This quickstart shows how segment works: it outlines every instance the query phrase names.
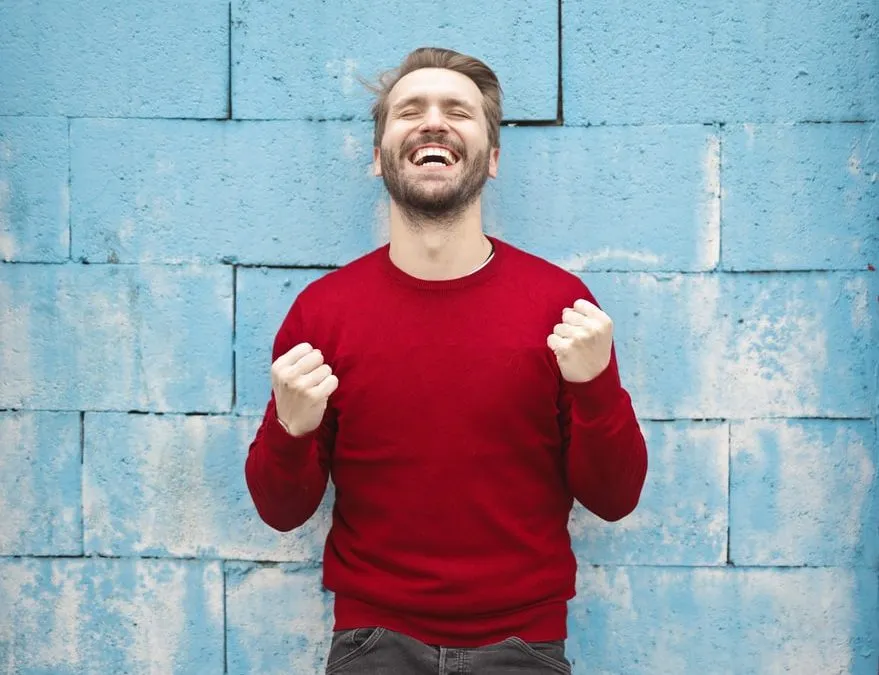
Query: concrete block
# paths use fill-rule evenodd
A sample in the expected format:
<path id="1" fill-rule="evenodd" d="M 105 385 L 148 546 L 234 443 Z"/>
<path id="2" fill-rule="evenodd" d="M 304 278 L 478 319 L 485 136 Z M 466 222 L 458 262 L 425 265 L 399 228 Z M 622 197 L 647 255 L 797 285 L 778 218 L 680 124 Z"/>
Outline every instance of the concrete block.
<path id="1" fill-rule="evenodd" d="M 69 253 L 68 122 L 63 119 L 0 118 L 0 261 L 49 262 L 67 260 Z"/>
<path id="2" fill-rule="evenodd" d="M 753 420 L 733 423 L 731 438 L 730 538 L 731 560 L 738 565 L 876 566 L 879 561 L 879 537 L 876 530 L 877 468 L 874 422 L 867 420 Z"/>
<path id="3" fill-rule="evenodd" d="M 111 413 L 85 415 L 84 499 L 85 545 L 87 554 L 123 556 L 172 556 L 253 560 L 320 561 L 331 518 L 332 489 L 316 515 L 294 533 L 282 534 L 270 528 L 260 520 L 246 486 L 243 464 L 260 419 L 212 416 L 132 415 Z"/>
<path id="4" fill-rule="evenodd" d="M 185 3 L 163 0 L 118 3 L 111 0 L 86 0 L 78 3 L 13 1 L 4 3 L 4 19 L 0 24 L 0 91 L 0 115 L 184 117 L 226 117 L 228 97 L 228 3 L 224 0 L 197 0 Z"/>
<path id="5" fill-rule="evenodd" d="M 234 262 L 251 264 L 340 265 L 371 249 L 383 236 L 375 222 L 387 210 L 376 205 L 382 181 L 372 176 L 370 130 L 363 123 L 251 122 L 209 122 L 150 120 L 74 120 L 71 130 L 73 258 L 97 262 Z"/>
<path id="6" fill-rule="evenodd" d="M 877 311 L 875 274 L 865 273 L 806 273 L 747 275 L 584 274 L 583 279 L 615 323 L 615 338 L 623 383 L 630 391 L 638 416 L 649 418 L 722 418 L 785 417 L 869 417 L 873 410 L 875 386 Z"/>
<path id="7" fill-rule="evenodd" d="M 79 415 L 74 413 L 9 411 L 0 413 L 0 546 L 0 555 L 80 555 L 82 551 L 80 428 Z"/>
<path id="8" fill-rule="evenodd" d="M 644 567 L 600 567 L 581 569 L 578 584 L 578 597 L 570 604 L 568 658 L 574 662 L 573 673 L 596 675 L 653 675 L 657 673 L 708 674 L 845 673 L 849 675 L 874 675 L 879 664 L 876 624 L 877 608 L 877 581 L 875 571 L 838 569 L 667 569 Z"/>
<path id="9" fill-rule="evenodd" d="M 265 675 L 288 675 L 292 673 L 324 673 L 332 632 L 332 595 L 322 589 L 320 569 L 285 566 L 271 567 L 255 567 L 244 564 L 228 564 L 226 575 L 227 669 L 228 675 L 249 675 L 256 672 Z"/>
<path id="10" fill-rule="evenodd" d="M 397 67 L 408 52 L 421 46 L 439 46 L 461 51 L 485 61 L 497 74 L 505 93 L 505 119 L 555 119 L 557 115 L 558 63 L 558 9 L 555 3 L 531 3 L 521 0 L 489 5 L 416 3 L 394 0 L 378 5 L 365 0 L 356 0 L 343 10 L 321 3 L 257 2 L 234 0 L 233 6 L 232 72 L 234 117 L 269 119 L 316 119 L 320 118 L 369 119 L 372 97 L 359 79 L 375 80 L 381 71 Z"/>
<path id="11" fill-rule="evenodd" d="M 563 76 L 565 120 L 568 124 L 593 124 L 791 121 L 816 120 L 828 121 L 876 119 L 879 103 L 879 36 L 875 6 L 870 0 L 853 0 L 847 3 L 780 1 L 768 5 L 760 0 L 731 3 L 714 0 L 670 4 L 662 0 L 652 0 L 634 5 L 608 0 L 566 0 L 563 4 Z"/>
<path id="12" fill-rule="evenodd" d="M 228 268 L 86 265 L 1 265 L 0 270 L 0 306 L 4 314 L 0 326 L 0 370 L 5 378 L 0 394 L 0 408 L 36 408 L 70 410 L 228 411 L 231 405 L 232 361 L 232 270 Z"/>
<path id="13" fill-rule="evenodd" d="M 810 124 L 806 125 L 739 125 L 723 134 L 723 268 L 735 270 L 867 269 L 868 265 L 879 266 L 879 157 L 873 137 L 876 124 Z"/>
<path id="14" fill-rule="evenodd" d="M 574 551 L 580 564 L 721 565 L 726 563 L 727 544 L 728 474 L 729 450 L 727 425 L 714 422 L 641 422 L 650 457 L 650 465 L 640 503 L 632 514 L 616 523 L 603 522 L 577 503 L 574 509 L 569 524 Z"/>
<path id="15" fill-rule="evenodd" d="M 22 675 L 84 675 L 88 673 L 163 673 L 185 675 L 193 673 L 222 673 L 224 668 L 223 603 L 223 581 L 221 564 L 184 561 L 85 559 L 10 559 L 0 562 L 0 645 L 0 661 L 7 672 Z"/>
<path id="16" fill-rule="evenodd" d="M 486 230 L 571 270 L 639 270 L 704 271 L 716 268 L 720 250 L 720 141 L 716 130 L 704 126 L 676 127 L 568 128 L 504 128 L 499 173 L 497 181 L 490 182 L 485 196 Z"/>

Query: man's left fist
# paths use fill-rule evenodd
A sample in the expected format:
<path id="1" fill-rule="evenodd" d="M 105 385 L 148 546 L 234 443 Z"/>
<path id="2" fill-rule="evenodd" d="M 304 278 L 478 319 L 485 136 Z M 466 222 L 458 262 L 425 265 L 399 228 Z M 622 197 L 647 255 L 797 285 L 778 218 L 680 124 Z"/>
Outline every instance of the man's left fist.
<path id="1" fill-rule="evenodd" d="M 574 383 L 590 381 L 603 372 L 610 362 L 613 336 L 613 323 L 609 316 L 595 305 L 583 299 L 577 299 L 573 308 L 565 308 L 562 313 L 562 323 L 556 324 L 553 333 L 547 337 L 547 345 L 554 351 L 562 375 L 565 380 Z"/>

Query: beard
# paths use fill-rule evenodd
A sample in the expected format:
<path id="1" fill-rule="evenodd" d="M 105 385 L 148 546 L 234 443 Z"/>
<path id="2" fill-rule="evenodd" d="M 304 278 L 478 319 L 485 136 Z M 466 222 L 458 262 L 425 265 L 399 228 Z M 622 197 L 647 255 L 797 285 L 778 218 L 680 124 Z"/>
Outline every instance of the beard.
<path id="1" fill-rule="evenodd" d="M 488 178 L 489 164 L 489 152 L 487 148 L 476 152 L 471 159 L 459 145 L 449 146 L 449 139 L 444 137 L 424 136 L 404 146 L 398 155 L 383 146 L 380 151 L 383 181 L 391 197 L 411 225 L 416 226 L 426 221 L 451 224 L 478 198 Z M 417 147 L 429 143 L 436 143 L 451 147 L 459 157 L 460 175 L 457 179 L 440 176 L 406 176 L 409 163 L 409 154 Z"/>

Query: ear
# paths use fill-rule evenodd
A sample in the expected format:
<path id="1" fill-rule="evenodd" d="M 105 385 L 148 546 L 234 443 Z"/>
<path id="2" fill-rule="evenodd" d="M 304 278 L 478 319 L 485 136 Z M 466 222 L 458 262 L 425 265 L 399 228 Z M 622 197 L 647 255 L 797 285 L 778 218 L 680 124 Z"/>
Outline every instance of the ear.
<path id="1" fill-rule="evenodd" d="M 381 153 L 380 148 L 374 146 L 373 151 L 373 172 L 374 176 L 378 177 L 382 175 L 381 162 Z"/>
<path id="2" fill-rule="evenodd" d="M 500 148 L 496 147 L 490 149 L 488 174 L 492 179 L 496 178 L 498 171 Z"/>

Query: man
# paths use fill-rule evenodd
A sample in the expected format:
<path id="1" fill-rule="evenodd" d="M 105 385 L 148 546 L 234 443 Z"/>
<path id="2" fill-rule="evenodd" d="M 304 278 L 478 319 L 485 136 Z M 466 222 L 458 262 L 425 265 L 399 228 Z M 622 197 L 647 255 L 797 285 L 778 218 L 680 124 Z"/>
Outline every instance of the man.
<path id="1" fill-rule="evenodd" d="M 390 192 L 390 243 L 317 280 L 299 294 L 276 335 L 271 372 L 272 394 L 246 463 L 247 483 L 260 516 L 271 526 L 285 532 L 302 525 L 317 509 L 331 474 L 337 494 L 324 557 L 324 585 L 334 592 L 335 623 L 326 672 L 373 675 L 477 673 L 483 675 L 571 672 L 565 653 L 567 601 L 574 596 L 576 564 L 566 526 L 574 497 L 604 520 L 616 521 L 634 510 L 648 467 L 645 444 L 627 392 L 621 387 L 612 341 L 612 323 L 578 277 L 483 233 L 480 211 L 481 188 L 498 173 L 501 90 L 495 75 L 483 62 L 450 50 L 417 49 L 380 85 L 375 106 L 374 170 Z"/>

